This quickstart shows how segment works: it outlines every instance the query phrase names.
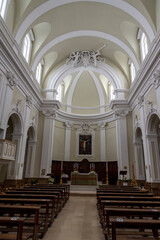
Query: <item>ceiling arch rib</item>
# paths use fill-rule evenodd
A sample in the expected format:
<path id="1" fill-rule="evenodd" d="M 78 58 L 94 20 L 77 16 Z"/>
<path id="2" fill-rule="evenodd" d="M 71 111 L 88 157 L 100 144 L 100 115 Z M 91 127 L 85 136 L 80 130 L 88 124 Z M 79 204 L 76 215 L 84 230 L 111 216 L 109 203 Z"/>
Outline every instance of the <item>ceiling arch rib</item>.
<path id="1" fill-rule="evenodd" d="M 41 59 L 47 52 L 48 51 L 57 44 L 68 39 L 70 39 L 76 37 L 88 36 L 91 37 L 98 37 L 103 39 L 108 40 L 114 43 L 123 49 L 131 59 L 135 66 L 137 71 L 138 71 L 139 67 L 139 64 L 137 59 L 134 53 L 127 45 L 117 38 L 109 34 L 103 32 L 95 31 L 79 30 L 81 31 L 76 31 L 64 34 L 54 39 L 44 46 L 37 55 L 34 61 L 32 67 L 32 69 L 34 72 L 37 65 Z"/>
<path id="2" fill-rule="evenodd" d="M 26 17 L 20 26 L 15 37 L 15 39 L 19 45 L 25 33 L 31 24 L 33 24 L 33 22 L 43 14 L 51 10 L 52 9 L 63 5 L 66 4 L 85 1 L 83 0 L 62 0 L 56 1 L 51 0 L 47 1 L 36 8 Z M 100 3 L 107 4 L 120 9 L 125 12 L 131 16 L 142 26 L 146 33 L 150 41 L 151 42 L 152 42 L 154 38 L 154 34 L 153 30 L 151 26 L 145 17 L 134 7 L 128 3 L 123 0 L 98 0 L 86 0 L 89 2 L 96 2 Z"/>
<path id="3" fill-rule="evenodd" d="M 93 72 L 89 70 L 89 72 L 93 79 L 97 89 L 99 97 L 100 102 L 100 106 L 104 106 L 105 105 L 105 101 L 103 92 L 102 87 L 99 82 L 97 78 Z M 100 108 L 100 113 L 104 113 L 105 108 L 104 110 L 104 108 Z"/>
<path id="4" fill-rule="evenodd" d="M 86 69 L 93 72 L 94 71 L 104 75 L 111 83 L 113 85 L 114 89 L 124 89 L 124 87 L 123 83 L 112 67 L 111 67 L 105 63 L 100 63 L 96 68 L 88 66 L 87 68 L 81 67 L 74 68 L 74 67 L 66 65 L 66 64 L 64 65 L 54 73 L 53 74 L 49 83 L 48 84 L 48 85 L 44 91 L 46 91 L 50 89 L 57 89 L 59 85 L 66 76 L 75 72 L 82 71 L 85 69 Z"/>

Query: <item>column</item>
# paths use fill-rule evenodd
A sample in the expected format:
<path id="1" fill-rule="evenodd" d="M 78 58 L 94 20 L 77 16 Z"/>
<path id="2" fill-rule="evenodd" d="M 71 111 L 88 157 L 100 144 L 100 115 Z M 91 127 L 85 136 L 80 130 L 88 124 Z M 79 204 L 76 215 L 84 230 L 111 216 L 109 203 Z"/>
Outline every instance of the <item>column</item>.
<path id="1" fill-rule="evenodd" d="M 102 122 L 99 126 L 100 126 L 100 145 L 101 157 L 101 161 L 104 162 L 106 161 L 106 140 L 105 131 L 105 127 L 106 123 Z"/>
<path id="2" fill-rule="evenodd" d="M 127 127 L 126 116 L 128 112 L 126 114 L 126 111 L 120 110 L 118 113 L 116 110 L 116 115 L 117 119 L 116 122 L 117 140 L 117 150 L 118 168 L 118 175 L 120 171 L 127 171 L 127 173 L 126 177 L 129 179 L 131 178 L 129 170 L 129 165 L 128 148 L 128 144 Z M 121 178 L 119 174 L 119 179 Z"/>
<path id="3" fill-rule="evenodd" d="M 70 161 L 70 144 L 71 138 L 70 140 L 71 130 L 71 126 L 72 126 L 70 122 L 66 122 L 65 125 L 66 125 L 66 129 L 65 142 L 65 152 L 64 161 Z"/>
<path id="4" fill-rule="evenodd" d="M 32 104 L 32 98 L 29 96 L 27 96 L 26 99 L 26 104 L 24 116 L 24 129 L 22 141 L 22 144 L 20 157 L 18 162 L 19 164 L 19 169 L 17 169 L 17 179 L 22 179 L 23 177 L 24 163 L 26 147 L 27 135 L 28 130 L 30 121 L 30 112 Z"/>
<path id="5" fill-rule="evenodd" d="M 151 174 L 151 164 L 149 158 L 147 143 L 146 133 L 145 128 L 146 117 L 145 116 L 144 99 L 144 97 L 143 96 L 139 96 L 138 99 L 139 108 L 140 112 L 140 118 L 141 124 L 142 136 L 144 152 L 145 169 L 146 171 L 146 180 L 147 182 L 151 182 L 152 177 Z"/>
<path id="6" fill-rule="evenodd" d="M 52 155 L 53 151 L 53 141 L 54 133 L 55 115 L 55 110 L 53 109 L 46 109 L 48 110 L 43 110 L 44 118 L 44 125 L 43 134 L 42 151 L 41 160 L 40 173 L 40 177 L 44 177 L 45 178 L 48 173 L 51 173 Z"/>

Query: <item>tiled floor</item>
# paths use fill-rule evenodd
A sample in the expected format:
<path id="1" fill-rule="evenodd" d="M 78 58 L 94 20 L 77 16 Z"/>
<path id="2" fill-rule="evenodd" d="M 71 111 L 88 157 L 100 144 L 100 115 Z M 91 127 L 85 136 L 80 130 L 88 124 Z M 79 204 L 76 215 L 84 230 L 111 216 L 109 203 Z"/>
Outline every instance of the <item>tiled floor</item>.
<path id="1" fill-rule="evenodd" d="M 100 225 L 96 207 L 96 198 L 94 197 L 89 197 L 71 196 L 59 215 L 47 232 L 43 239 L 44 240 L 103 240 L 105 239 Z"/>

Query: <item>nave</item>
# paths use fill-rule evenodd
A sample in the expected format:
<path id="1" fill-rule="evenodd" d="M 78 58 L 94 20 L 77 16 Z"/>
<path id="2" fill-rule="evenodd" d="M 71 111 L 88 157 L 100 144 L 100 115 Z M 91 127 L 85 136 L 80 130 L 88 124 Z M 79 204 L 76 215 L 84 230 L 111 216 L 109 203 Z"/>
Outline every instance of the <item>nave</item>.
<path id="1" fill-rule="evenodd" d="M 103 240 L 105 239 L 99 222 L 99 219 L 96 206 L 96 197 L 73 196 L 70 196 L 70 198 L 59 215 L 55 220 L 54 222 L 47 232 L 43 239 L 44 240 L 64 240 L 62 239 L 69 240 Z"/>

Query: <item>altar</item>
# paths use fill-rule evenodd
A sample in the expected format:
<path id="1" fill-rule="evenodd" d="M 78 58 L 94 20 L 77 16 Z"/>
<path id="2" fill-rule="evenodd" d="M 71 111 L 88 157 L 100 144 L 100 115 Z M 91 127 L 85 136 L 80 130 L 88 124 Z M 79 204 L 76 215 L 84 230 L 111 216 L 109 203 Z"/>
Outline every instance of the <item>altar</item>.
<path id="1" fill-rule="evenodd" d="M 89 172 L 91 173 L 86 173 L 72 172 L 71 175 L 71 184 L 74 185 L 97 185 L 98 176 L 97 173 L 93 172 L 94 173 Z"/>

